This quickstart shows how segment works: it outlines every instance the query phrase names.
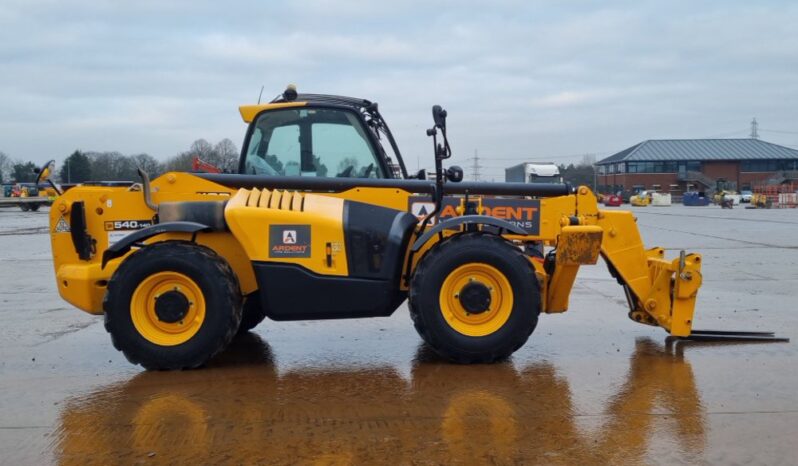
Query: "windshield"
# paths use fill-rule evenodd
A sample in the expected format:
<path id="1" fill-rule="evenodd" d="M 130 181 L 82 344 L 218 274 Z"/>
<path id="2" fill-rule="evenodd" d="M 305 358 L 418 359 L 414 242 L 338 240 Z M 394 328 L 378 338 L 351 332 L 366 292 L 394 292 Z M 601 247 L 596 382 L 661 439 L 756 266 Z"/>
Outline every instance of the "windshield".
<path id="1" fill-rule="evenodd" d="M 534 174 L 529 174 L 528 178 L 528 182 L 533 183 L 544 183 L 553 184 L 557 183 L 558 184 L 563 182 L 563 178 L 559 175 L 547 176 L 541 176 Z"/>
<path id="2" fill-rule="evenodd" d="M 276 176 L 307 176 L 363 178 L 384 178 L 383 169 L 375 154 L 374 149 L 360 120 L 354 112 L 336 109 L 313 109 L 302 108 L 266 111 L 256 119 L 248 144 L 244 168 L 246 174 L 262 174 Z"/>

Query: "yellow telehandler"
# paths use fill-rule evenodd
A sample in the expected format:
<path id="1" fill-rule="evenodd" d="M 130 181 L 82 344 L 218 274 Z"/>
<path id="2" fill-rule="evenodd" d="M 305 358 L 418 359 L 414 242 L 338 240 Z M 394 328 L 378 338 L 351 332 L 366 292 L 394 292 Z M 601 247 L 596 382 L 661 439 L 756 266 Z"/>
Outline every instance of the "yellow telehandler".
<path id="1" fill-rule="evenodd" d="M 684 253 L 667 260 L 663 248 L 645 248 L 631 212 L 600 210 L 591 189 L 560 184 L 464 182 L 460 167 L 443 168 L 443 161 L 452 155 L 446 132 L 446 110 L 433 106 L 434 126 L 426 132 L 433 140 L 436 167 L 433 181 L 424 172 L 408 175 L 398 147 L 375 102 L 357 98 L 297 93 L 293 86 L 269 103 L 239 107 L 242 118 L 249 124 L 237 174 L 167 173 L 152 181 L 140 170 L 141 182 L 95 182 L 72 188 L 59 197 L 50 212 L 52 248 L 59 292 L 64 299 L 86 312 L 103 315 L 114 345 L 132 362 L 151 369 L 197 368 L 224 349 L 236 333 L 249 330 L 267 317 L 276 320 L 359 318 L 391 315 L 406 299 L 417 332 L 436 352 L 453 361 L 464 363 L 491 362 L 506 358 L 523 345 L 536 327 L 539 314 L 566 312 L 577 270 L 602 256 L 626 295 L 632 320 L 662 328 L 675 337 L 768 339 L 772 334 L 691 331 L 696 294 L 702 283 L 700 255 Z"/>

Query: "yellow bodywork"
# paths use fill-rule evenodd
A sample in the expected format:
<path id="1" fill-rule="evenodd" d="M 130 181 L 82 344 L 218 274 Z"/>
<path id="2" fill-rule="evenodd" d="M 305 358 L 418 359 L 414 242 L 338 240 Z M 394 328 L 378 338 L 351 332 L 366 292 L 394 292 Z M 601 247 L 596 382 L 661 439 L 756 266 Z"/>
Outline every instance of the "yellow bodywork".
<path id="1" fill-rule="evenodd" d="M 306 106 L 307 102 L 290 102 L 274 103 L 250 105 L 243 105 L 238 108 L 244 122 L 249 123 L 253 121 L 258 114 L 264 111 L 285 108 L 290 108 Z"/>
<path id="2" fill-rule="evenodd" d="M 344 200 L 358 201 L 404 211 L 413 193 L 394 187 L 357 188 L 335 193 L 319 193 L 258 189 L 232 189 L 188 173 L 167 173 L 152 182 L 152 202 L 227 201 L 224 216 L 229 231 L 200 232 L 193 240 L 212 249 L 228 261 L 238 278 L 243 295 L 258 289 L 252 265 L 253 260 L 295 263 L 319 275 L 344 277 L 348 275 L 342 213 Z M 700 256 L 694 253 L 672 260 L 665 259 L 662 249 L 645 249 L 631 212 L 599 210 L 595 195 L 586 187 L 580 187 L 574 194 L 540 199 L 538 235 L 525 236 L 504 235 L 509 241 L 538 241 L 557 248 L 555 273 L 548 275 L 541 260 L 530 260 L 535 272 L 541 294 L 541 310 L 548 313 L 562 312 L 568 309 L 568 300 L 579 266 L 596 263 L 600 255 L 624 285 L 630 304 L 630 317 L 639 322 L 661 326 L 673 335 L 689 336 L 697 290 L 701 285 Z M 103 269 L 101 255 L 121 233 L 107 229 L 116 222 L 153 220 L 156 213 L 146 205 L 139 186 L 129 187 L 82 186 L 68 191 L 53 204 L 50 221 L 54 264 L 60 294 L 69 302 L 88 313 L 101 314 L 106 285 L 124 257 L 113 259 Z M 313 230 L 311 249 L 308 257 L 270 258 L 269 225 L 310 225 Z M 69 232 L 63 229 L 73 202 L 85 202 L 87 232 L 95 242 L 93 256 L 88 260 L 79 260 Z M 403 253 L 404 269 L 411 277 L 419 260 L 442 238 L 457 234 L 459 230 L 444 230 L 440 236 L 436 235 L 415 254 Z M 188 233 L 165 233 L 145 240 L 145 244 L 169 240 L 192 240 Z M 473 322 L 464 321 L 457 323 L 465 334 L 482 332 Z M 244 118 L 253 117 L 260 107 L 241 107 Z M 505 306 L 497 305 L 494 313 L 501 315 Z M 403 278 L 400 288 L 407 290 L 407 280 Z M 507 301 L 512 299 L 512 290 L 506 290 Z M 500 283 L 495 283 L 497 290 L 506 288 Z M 450 308 L 458 305 L 453 302 L 444 304 Z"/>
<path id="3" fill-rule="evenodd" d="M 298 264 L 313 272 L 325 275 L 348 276 L 344 234 L 342 226 L 343 200 L 328 196 L 276 190 L 247 190 L 241 189 L 229 202 L 225 211 L 225 218 L 233 235 L 239 240 L 250 260 L 257 261 L 270 261 L 270 231 L 264 226 L 271 225 L 297 225 L 308 224 L 311 215 L 313 232 L 310 257 L 281 257 L 280 262 Z M 331 261 L 327 261 L 327 243 L 330 243 L 330 251 Z"/>
<path id="4" fill-rule="evenodd" d="M 651 201 L 651 196 L 645 191 L 638 194 L 634 195 L 630 197 L 630 204 L 633 206 L 646 206 L 650 205 Z"/>

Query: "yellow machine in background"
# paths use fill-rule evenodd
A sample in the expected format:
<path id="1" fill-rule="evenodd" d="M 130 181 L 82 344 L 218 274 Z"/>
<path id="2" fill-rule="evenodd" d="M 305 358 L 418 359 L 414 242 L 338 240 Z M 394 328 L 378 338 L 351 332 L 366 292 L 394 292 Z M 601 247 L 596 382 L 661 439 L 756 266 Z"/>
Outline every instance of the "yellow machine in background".
<path id="1" fill-rule="evenodd" d="M 441 165 L 451 154 L 446 131 L 446 110 L 433 106 L 434 126 L 426 133 L 433 138 L 436 168 L 434 182 L 423 173 L 408 176 L 397 145 L 376 104 L 363 99 L 298 93 L 292 88 L 269 104 L 241 106 L 241 115 L 249 125 L 238 174 L 168 173 L 151 182 L 143 171 L 141 184 L 97 183 L 64 192 L 51 209 L 52 248 L 59 292 L 64 299 L 90 313 L 103 315 L 114 345 L 132 362 L 148 368 L 174 369 L 199 367 L 227 346 L 235 333 L 251 329 L 267 316 L 275 320 L 326 319 L 389 316 L 408 298 L 411 317 L 420 336 L 443 357 L 462 363 L 491 362 L 505 358 L 525 343 L 537 325 L 539 313 L 564 313 L 579 268 L 603 257 L 625 293 L 633 321 L 661 327 L 674 336 L 716 335 L 692 330 L 695 299 L 702 282 L 700 255 L 684 253 L 668 260 L 662 248 L 645 248 L 631 212 L 599 210 L 595 195 L 588 188 L 559 184 L 462 182 L 462 169 Z"/>
<path id="2" fill-rule="evenodd" d="M 772 202 L 766 194 L 760 193 L 752 193 L 750 204 L 750 208 L 764 208 L 768 209 L 772 207 Z"/>
<path id="3" fill-rule="evenodd" d="M 648 191 L 642 191 L 637 194 L 630 197 L 630 204 L 633 206 L 647 206 L 651 204 L 651 193 Z"/>

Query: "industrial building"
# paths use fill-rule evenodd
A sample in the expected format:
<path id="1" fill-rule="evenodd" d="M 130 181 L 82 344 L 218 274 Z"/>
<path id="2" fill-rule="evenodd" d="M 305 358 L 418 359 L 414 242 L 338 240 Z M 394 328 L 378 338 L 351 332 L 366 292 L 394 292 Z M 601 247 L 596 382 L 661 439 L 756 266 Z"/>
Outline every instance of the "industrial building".
<path id="1" fill-rule="evenodd" d="M 763 184 L 775 184 L 798 180 L 798 150 L 770 143 L 754 138 L 741 139 L 688 139 L 646 140 L 597 162 L 597 188 L 600 193 L 611 193 L 622 191 L 635 192 L 645 190 L 654 190 L 679 196 L 686 191 L 712 191 L 718 188 L 738 191 L 751 189 L 755 186 Z"/>

